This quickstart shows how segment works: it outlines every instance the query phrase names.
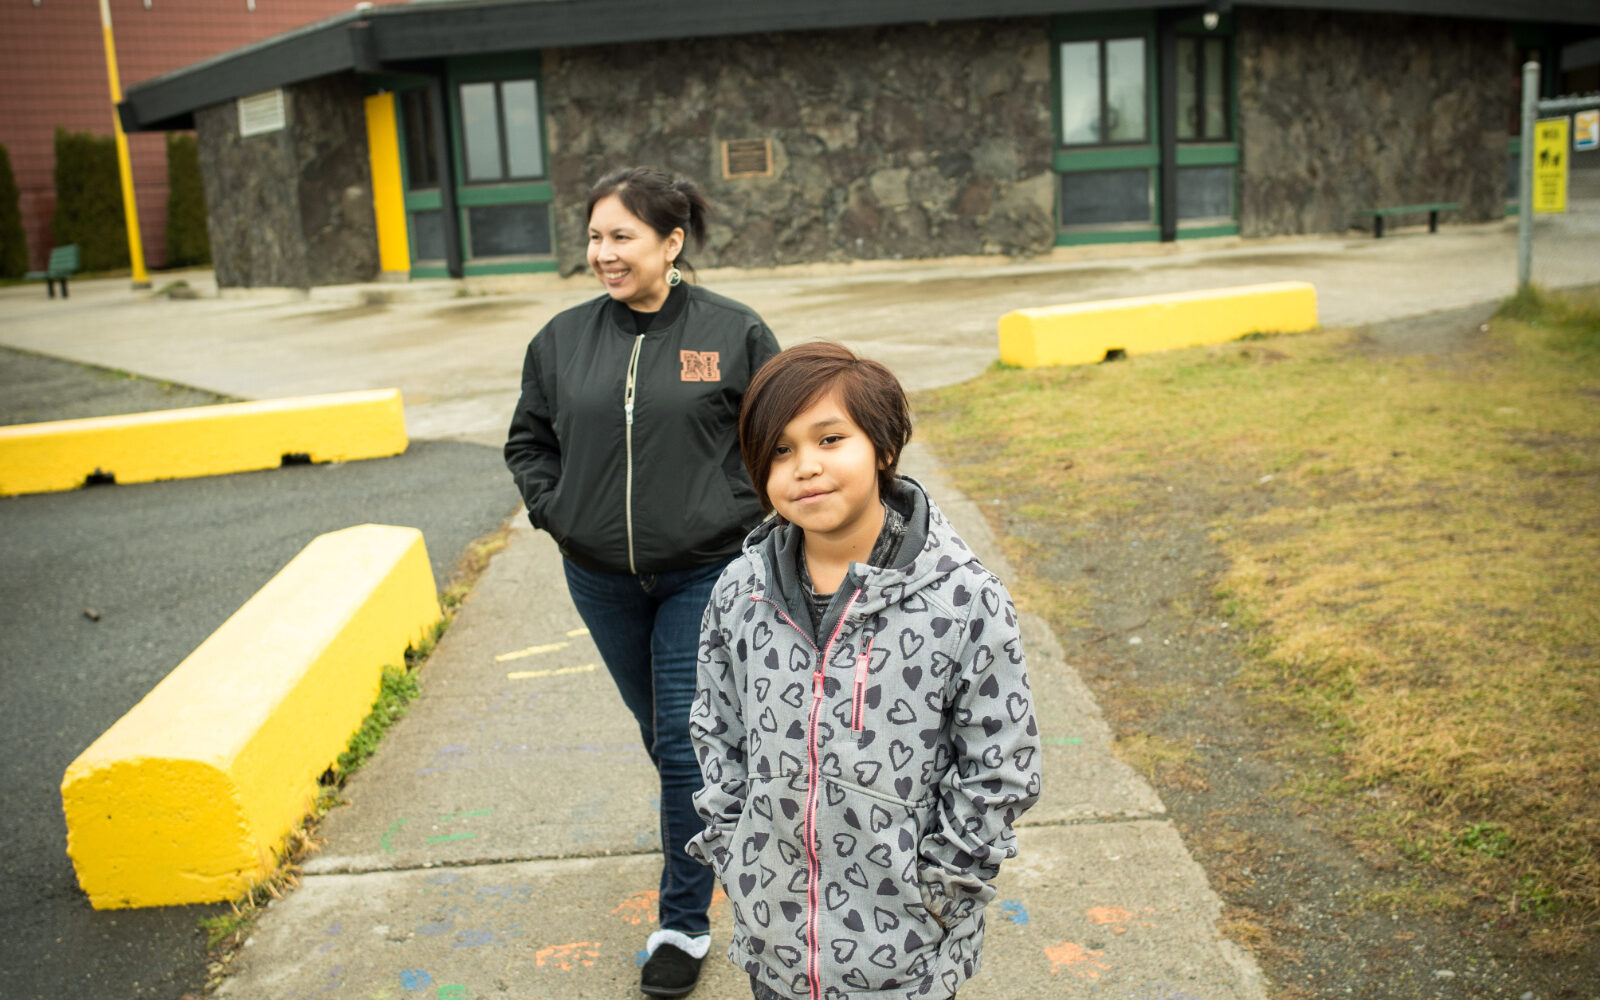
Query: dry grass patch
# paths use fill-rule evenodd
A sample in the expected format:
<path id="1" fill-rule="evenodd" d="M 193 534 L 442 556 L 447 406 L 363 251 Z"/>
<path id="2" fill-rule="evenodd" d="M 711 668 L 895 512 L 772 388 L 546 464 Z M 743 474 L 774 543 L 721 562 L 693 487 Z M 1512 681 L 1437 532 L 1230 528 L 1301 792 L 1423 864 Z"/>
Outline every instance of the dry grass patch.
<path id="1" fill-rule="evenodd" d="M 1051 594 L 1047 616 L 1058 630 L 1082 625 L 1083 587 L 1044 570 L 1052 537 L 1064 550 L 1093 525 L 1114 521 L 1157 528 L 1171 490 L 1203 494 L 1212 541 L 1228 560 L 1218 595 L 1252 639 L 1244 677 L 1291 752 L 1322 755 L 1332 774 L 1296 793 L 1348 807 L 1347 833 L 1369 849 L 1448 877 L 1454 887 L 1410 901 L 1428 908 L 1489 899 L 1506 919 L 1562 948 L 1600 926 L 1600 478 L 1600 293 L 1528 295 L 1510 302 L 1485 330 L 1446 355 L 1408 355 L 1385 350 L 1358 332 L 1333 331 L 1189 350 L 1101 366 L 1042 370 L 995 369 L 970 384 L 918 395 L 919 428 L 948 462 L 957 483 L 987 510 L 1026 579 L 1017 589 Z"/>

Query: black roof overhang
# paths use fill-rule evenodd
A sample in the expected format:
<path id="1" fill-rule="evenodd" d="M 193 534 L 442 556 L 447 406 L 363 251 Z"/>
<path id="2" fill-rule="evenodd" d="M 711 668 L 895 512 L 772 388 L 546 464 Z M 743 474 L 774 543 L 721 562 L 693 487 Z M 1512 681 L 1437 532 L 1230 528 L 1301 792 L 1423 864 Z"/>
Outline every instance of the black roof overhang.
<path id="1" fill-rule="evenodd" d="M 1269 4 L 1182 0 L 857 0 L 675 0 L 458 0 L 375 7 L 349 12 L 130 87 L 118 109 L 126 132 L 192 129 L 194 111 L 243 96 L 336 73 L 400 71 L 447 57 L 536 49 L 788 31 L 1183 6 L 1270 6 L 1600 26 L 1600 1 L 1580 0 L 1276 0 Z"/>

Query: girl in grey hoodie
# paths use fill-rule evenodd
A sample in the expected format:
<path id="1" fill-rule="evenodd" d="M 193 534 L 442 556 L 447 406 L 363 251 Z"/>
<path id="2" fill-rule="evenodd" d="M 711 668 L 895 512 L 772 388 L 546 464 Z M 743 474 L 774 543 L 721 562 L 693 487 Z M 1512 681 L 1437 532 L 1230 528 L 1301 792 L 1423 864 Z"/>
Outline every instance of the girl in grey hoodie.
<path id="1" fill-rule="evenodd" d="M 920 485 L 894 471 L 911 429 L 904 392 L 888 370 L 835 344 L 811 342 L 783 352 L 758 371 L 746 392 L 740 419 L 742 456 L 764 507 L 777 513 L 748 535 L 741 555 L 722 573 L 704 616 L 690 731 L 705 782 L 694 803 L 707 828 L 689 842 L 688 852 L 713 868 L 725 886 L 735 917 L 729 958 L 750 974 L 757 999 L 860 1000 L 879 997 L 948 998 L 978 969 L 986 906 L 1002 859 L 1016 855 L 1013 823 L 1040 795 L 1040 749 L 1015 611 L 1004 586 L 959 538 Z"/>

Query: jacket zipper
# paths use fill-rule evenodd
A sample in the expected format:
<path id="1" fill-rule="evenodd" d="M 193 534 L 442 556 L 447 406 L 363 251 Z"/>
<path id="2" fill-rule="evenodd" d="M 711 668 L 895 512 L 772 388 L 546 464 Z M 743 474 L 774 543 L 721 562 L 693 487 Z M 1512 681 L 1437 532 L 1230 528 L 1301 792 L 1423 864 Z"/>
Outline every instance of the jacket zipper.
<path id="1" fill-rule="evenodd" d="M 813 671 L 813 700 L 808 725 L 809 780 L 805 811 L 805 833 L 808 863 L 807 970 L 813 1000 L 820 998 L 820 948 L 818 938 L 818 885 L 820 878 L 820 865 L 816 851 L 816 807 L 819 778 L 816 736 L 818 718 L 823 692 L 824 671 L 834 643 L 842 631 L 850 610 L 863 590 L 858 587 L 852 593 L 820 658 L 818 668 Z M 815 652 L 816 646 L 807 633 L 797 625 L 778 603 L 753 593 L 750 600 L 771 604 L 781 618 L 803 636 Z M 860 659 L 857 665 L 857 697 L 859 693 L 865 659 Z M 867 648 L 869 655 L 871 638 Z"/>
<path id="2" fill-rule="evenodd" d="M 861 593 L 861 588 L 856 588 L 848 600 L 826 645 L 814 674 L 814 694 L 808 727 L 809 774 L 805 830 L 808 860 L 808 972 L 813 1000 L 820 998 L 819 890 L 820 864 L 817 854 L 816 810 L 820 777 L 817 740 L 817 722 L 822 702 L 824 674 L 834 643 L 842 631 L 850 609 Z"/>
<path id="3" fill-rule="evenodd" d="M 625 517 L 630 573 L 637 574 L 632 509 L 633 463 L 633 446 L 632 433 L 637 385 L 637 370 L 644 334 L 636 335 L 631 355 L 627 374 L 624 400 L 626 464 L 625 483 Z"/>
<path id="4" fill-rule="evenodd" d="M 864 683 L 869 669 L 872 639 L 870 635 L 857 659 L 852 702 L 852 730 L 858 732 L 862 731 L 864 708 Z"/>

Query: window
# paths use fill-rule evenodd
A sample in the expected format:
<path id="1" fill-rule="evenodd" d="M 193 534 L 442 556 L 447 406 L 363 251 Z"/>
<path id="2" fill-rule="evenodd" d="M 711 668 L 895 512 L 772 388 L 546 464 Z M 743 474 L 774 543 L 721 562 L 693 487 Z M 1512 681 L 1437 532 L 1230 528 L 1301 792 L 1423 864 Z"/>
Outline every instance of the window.
<path id="1" fill-rule="evenodd" d="M 1177 42 L 1177 109 L 1176 136 L 1181 141 L 1227 141 L 1230 136 L 1228 108 L 1227 57 L 1227 40 L 1222 37 L 1178 37 Z"/>
<path id="2" fill-rule="evenodd" d="M 537 81 L 530 79 L 464 83 L 458 88 L 462 131 L 464 141 L 465 179 L 467 183 L 497 182 L 538 178 L 544 175 Z"/>
<path id="3" fill-rule="evenodd" d="M 404 154 L 407 171 L 407 188 L 413 190 L 438 188 L 438 160 L 435 141 L 435 124 L 427 89 L 413 89 L 398 94 L 405 142 Z"/>
<path id="4" fill-rule="evenodd" d="M 470 253 L 475 258 L 549 255 L 552 251 L 548 203 L 523 203 L 467 208 Z"/>
<path id="5" fill-rule="evenodd" d="M 1059 47 L 1061 93 L 1060 98 L 1061 143 L 1066 146 L 1143 143 L 1149 139 L 1148 120 L 1146 41 L 1141 37 L 1062 42 Z"/>
<path id="6" fill-rule="evenodd" d="M 1135 224 L 1149 225 L 1152 221 L 1151 171 L 1147 169 L 1127 170 L 1094 170 L 1065 173 L 1060 178 L 1060 222 L 1065 227 Z"/>
<path id="7" fill-rule="evenodd" d="M 1205 219 L 1231 219 L 1233 215 L 1234 169 L 1230 166 L 1201 166 L 1197 167 L 1179 167 L 1177 171 L 1177 218 L 1181 221 Z"/>

